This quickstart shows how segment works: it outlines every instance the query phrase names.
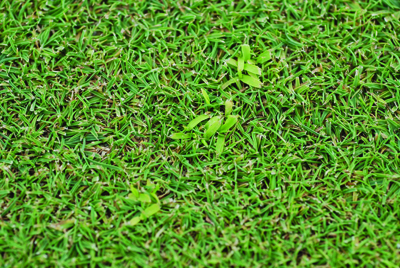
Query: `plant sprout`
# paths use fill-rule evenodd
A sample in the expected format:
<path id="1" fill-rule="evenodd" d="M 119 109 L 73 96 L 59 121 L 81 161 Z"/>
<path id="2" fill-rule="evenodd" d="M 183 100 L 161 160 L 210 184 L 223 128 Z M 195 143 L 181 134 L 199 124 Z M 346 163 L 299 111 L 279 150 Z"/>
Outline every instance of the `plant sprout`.
<path id="1" fill-rule="evenodd" d="M 238 58 L 238 60 L 234 60 L 233 58 L 227 59 L 226 63 L 233 67 L 237 68 L 238 76 L 231 79 L 221 86 L 223 90 L 230 85 L 234 83 L 239 83 L 240 80 L 244 83 L 257 88 L 261 88 L 262 84 L 258 77 L 261 76 L 262 72 L 260 68 L 255 63 L 263 63 L 271 59 L 270 51 L 266 51 L 259 56 L 257 58 L 256 62 L 254 61 L 251 58 L 251 50 L 249 45 L 246 44 L 241 46 L 242 50 L 242 54 Z M 249 75 L 243 74 L 244 72 Z"/>
<path id="2" fill-rule="evenodd" d="M 217 155 L 222 154 L 225 146 L 225 137 L 232 127 L 237 123 L 238 119 L 238 115 L 231 115 L 233 107 L 233 103 L 230 99 L 225 102 L 225 115 L 219 115 L 211 116 L 207 114 L 203 114 L 196 117 L 188 123 L 183 132 L 179 133 L 175 133 L 171 135 L 171 139 L 180 140 L 185 139 L 189 139 L 197 136 L 192 133 L 187 133 L 199 124 L 205 120 L 209 119 L 204 128 L 204 137 L 201 141 L 206 145 L 207 145 L 205 141 L 210 139 L 218 132 L 216 144 L 216 151 Z M 210 105 L 210 99 L 206 91 L 202 88 L 202 93 L 206 103 Z"/>

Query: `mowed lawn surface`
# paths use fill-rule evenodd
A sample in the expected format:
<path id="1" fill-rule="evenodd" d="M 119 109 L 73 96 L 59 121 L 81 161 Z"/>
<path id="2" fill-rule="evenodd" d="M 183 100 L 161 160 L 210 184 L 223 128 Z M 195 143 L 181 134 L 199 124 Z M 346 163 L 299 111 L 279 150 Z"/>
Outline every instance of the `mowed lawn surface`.
<path id="1" fill-rule="evenodd" d="M 160 0 L 138 1 L 5 0 L 0 2 L 0 267 L 188 267 L 398 267 L 400 262 L 400 142 L 399 138 L 400 118 L 400 2 L 396 0 L 344 1 L 289 0 L 263 1 L 253 0 L 231 1 Z M 171 139 L 172 133 L 181 133 L 191 120 L 200 115 L 216 116 L 224 114 L 226 101 L 233 101 L 232 113 L 239 121 L 225 136 L 225 147 L 222 153 L 216 154 L 216 136 L 203 140 L 205 124 L 201 123 L 191 130 L 191 138 L 180 140 Z M 249 44 L 252 59 L 270 50 L 271 59 L 261 64 L 261 89 L 239 82 L 222 88 L 223 84 L 237 76 L 237 70 L 224 62 L 241 55 L 241 44 Z M 207 92 L 211 104 L 206 104 L 203 92 Z"/>

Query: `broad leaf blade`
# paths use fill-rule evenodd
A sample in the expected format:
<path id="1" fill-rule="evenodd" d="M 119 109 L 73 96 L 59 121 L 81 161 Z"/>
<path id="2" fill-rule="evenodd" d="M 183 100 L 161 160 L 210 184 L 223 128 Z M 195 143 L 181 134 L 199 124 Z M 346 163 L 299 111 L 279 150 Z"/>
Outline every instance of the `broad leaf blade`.
<path id="1" fill-rule="evenodd" d="M 218 120 L 214 121 L 211 123 L 209 125 L 204 134 L 204 138 L 207 139 L 209 139 L 217 132 L 221 125 L 221 121 L 219 117 L 218 116 Z"/>
<path id="2" fill-rule="evenodd" d="M 139 197 L 139 191 L 131 185 L 131 187 L 130 185 L 131 191 L 132 193 L 128 195 L 129 198 L 133 200 L 137 201 Z"/>
<path id="3" fill-rule="evenodd" d="M 225 135 L 223 134 L 219 134 L 217 139 L 216 146 L 216 151 L 217 155 L 221 155 L 224 149 L 225 141 Z"/>
<path id="4" fill-rule="evenodd" d="M 233 102 L 229 100 L 226 100 L 225 105 L 225 116 L 229 116 L 231 114 L 233 107 Z"/>
<path id="5" fill-rule="evenodd" d="M 205 127 L 206 131 L 209 127 L 211 125 L 215 123 L 219 120 L 220 120 L 220 116 L 216 116 L 214 117 L 213 117 L 206 123 Z"/>
<path id="6" fill-rule="evenodd" d="M 253 60 L 252 61 L 251 59 L 246 62 L 251 65 L 255 65 L 257 62 Z"/>
<path id="7" fill-rule="evenodd" d="M 160 201 L 158 197 L 155 193 L 151 193 L 151 197 L 152 195 L 153 197 L 157 202 L 158 203 L 160 203 Z"/>
<path id="8" fill-rule="evenodd" d="M 154 204 L 150 206 L 143 211 L 142 218 L 143 219 L 147 218 L 155 214 L 159 211 L 160 211 L 160 205 L 158 204 Z"/>
<path id="9" fill-rule="evenodd" d="M 140 194 L 138 199 L 140 202 L 147 203 L 151 203 L 151 199 L 149 195 L 144 193 L 145 194 Z"/>
<path id="10" fill-rule="evenodd" d="M 131 225 L 133 226 L 137 224 L 141 221 L 141 217 L 137 216 L 137 217 L 132 218 L 130 222 L 130 226 Z"/>
<path id="11" fill-rule="evenodd" d="M 238 65 L 237 61 L 231 58 L 227 60 L 226 59 L 226 63 L 232 66 L 232 67 L 236 67 L 236 69 Z"/>
<path id="12" fill-rule="evenodd" d="M 254 73 L 249 73 L 249 76 L 257 80 L 259 80 L 257 75 L 253 74 Z"/>
<path id="13" fill-rule="evenodd" d="M 190 131 L 191 130 L 201 122 L 209 118 L 209 116 L 207 115 L 202 115 L 198 116 L 189 122 L 189 123 L 185 128 L 186 131 Z"/>
<path id="14" fill-rule="evenodd" d="M 263 63 L 271 59 L 271 53 L 270 51 L 266 51 L 264 52 L 260 55 L 259 55 L 257 59 L 257 63 Z"/>
<path id="15" fill-rule="evenodd" d="M 245 70 L 250 73 L 252 73 L 256 75 L 259 75 L 260 77 L 261 73 L 261 69 L 258 67 L 254 65 L 248 64 L 244 64 L 244 70 Z"/>
<path id="16" fill-rule="evenodd" d="M 178 133 L 173 133 L 170 138 L 176 140 L 184 139 L 188 139 L 192 137 L 192 134 Z"/>
<path id="17" fill-rule="evenodd" d="M 234 83 L 240 80 L 238 79 L 240 78 L 236 77 L 234 78 L 233 78 L 228 81 L 221 86 L 222 89 L 224 89 Z"/>
<path id="18" fill-rule="evenodd" d="M 250 59 L 251 49 L 250 51 L 250 46 L 246 44 L 241 46 L 242 48 L 242 56 L 245 62 Z"/>
<path id="19" fill-rule="evenodd" d="M 240 57 L 238 60 L 238 75 L 241 80 L 242 77 L 242 72 L 244 68 L 244 61 L 243 57 Z"/>
<path id="20" fill-rule="evenodd" d="M 243 75 L 242 78 L 240 78 L 241 81 L 249 85 L 257 88 L 261 88 L 261 83 L 258 79 L 247 75 Z"/>
<path id="21" fill-rule="evenodd" d="M 202 88 L 202 90 L 201 88 L 202 94 L 204 98 L 206 103 L 209 104 L 210 104 L 210 99 L 206 91 Z"/>
<path id="22" fill-rule="evenodd" d="M 220 133 L 224 133 L 229 131 L 230 128 L 236 124 L 238 120 L 238 116 L 234 116 L 230 115 L 230 117 L 229 115 L 226 121 L 219 130 Z"/>

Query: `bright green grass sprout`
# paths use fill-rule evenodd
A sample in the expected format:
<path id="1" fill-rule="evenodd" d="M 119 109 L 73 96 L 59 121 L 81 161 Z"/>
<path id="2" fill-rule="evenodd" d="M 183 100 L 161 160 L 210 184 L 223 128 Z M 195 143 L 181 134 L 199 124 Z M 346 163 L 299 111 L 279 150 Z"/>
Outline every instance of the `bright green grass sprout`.
<path id="1" fill-rule="evenodd" d="M 184 133 L 190 131 L 200 123 L 208 119 L 210 120 L 204 125 L 204 139 L 201 140 L 201 142 L 206 144 L 205 140 L 210 140 L 218 131 L 218 135 L 216 143 L 216 151 L 217 155 L 222 154 L 224 149 L 225 143 L 225 137 L 232 127 L 234 127 L 238 120 L 238 115 L 231 115 L 233 107 L 233 102 L 230 100 L 225 100 L 225 115 L 216 115 L 210 118 L 210 114 L 203 114 L 196 117 L 188 123 L 188 125 L 184 128 L 184 132 L 180 133 L 173 133 L 170 139 L 179 140 L 194 138 L 198 138 L 195 134 L 191 133 Z M 204 97 L 206 104 L 211 104 L 209 96 L 207 92 L 203 89 L 201 89 L 203 97 Z"/>
<path id="2" fill-rule="evenodd" d="M 271 59 L 270 51 L 266 51 L 257 57 L 256 62 L 251 59 L 251 50 L 249 45 L 246 44 L 241 46 L 242 50 L 242 54 L 238 58 L 238 60 L 234 60 L 232 57 L 225 62 L 229 65 L 236 68 L 238 73 L 238 77 L 234 77 L 222 85 L 221 88 L 224 89 L 230 85 L 239 81 L 241 81 L 244 83 L 257 88 L 261 88 L 262 84 L 258 77 L 261 76 L 262 72 L 261 68 L 257 67 L 255 63 L 263 63 Z M 247 71 L 248 75 L 243 74 L 243 71 Z"/>
<path id="3" fill-rule="evenodd" d="M 131 185 L 131 192 L 128 196 L 129 199 L 135 201 L 140 202 L 143 210 L 139 215 L 132 218 L 129 225 L 133 226 L 137 224 L 142 220 L 144 220 L 158 212 L 161 208 L 160 206 L 160 202 L 156 194 L 159 189 L 160 188 L 158 184 L 152 184 L 148 179 L 146 187 L 147 191 L 141 194 L 136 188 Z"/>

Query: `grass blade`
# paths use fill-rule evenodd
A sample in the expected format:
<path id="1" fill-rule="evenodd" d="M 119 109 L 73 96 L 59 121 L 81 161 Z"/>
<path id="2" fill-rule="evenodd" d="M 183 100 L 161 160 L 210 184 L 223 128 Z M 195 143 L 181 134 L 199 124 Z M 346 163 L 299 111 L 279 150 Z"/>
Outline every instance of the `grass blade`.
<path id="1" fill-rule="evenodd" d="M 224 149 L 225 141 L 225 135 L 223 134 L 219 134 L 217 139 L 216 146 L 216 151 L 217 155 L 221 155 Z"/>
<path id="2" fill-rule="evenodd" d="M 221 125 L 221 121 L 219 116 L 218 119 L 219 120 L 213 120 L 213 122 L 209 124 L 209 125 L 204 134 L 204 138 L 207 139 L 209 139 L 217 132 Z"/>
<path id="3" fill-rule="evenodd" d="M 271 58 L 271 52 L 268 50 L 262 53 L 262 54 L 258 56 L 257 61 L 257 63 L 263 63 L 270 60 Z"/>
<path id="4" fill-rule="evenodd" d="M 141 194 L 140 193 L 138 200 L 139 201 L 145 203 L 151 203 L 151 199 L 149 195 L 145 193 Z"/>
<path id="5" fill-rule="evenodd" d="M 231 58 L 229 59 L 225 62 L 233 67 L 236 67 L 237 69 L 238 64 L 239 63 L 235 60 Z"/>
<path id="6" fill-rule="evenodd" d="M 240 57 L 238 60 L 238 75 L 241 80 L 242 77 L 242 72 L 244 68 L 244 61 L 243 57 Z"/>
<path id="7" fill-rule="evenodd" d="M 141 221 L 141 217 L 138 216 L 133 218 L 130 220 L 130 225 L 133 226 L 137 224 Z"/>
<path id="8" fill-rule="evenodd" d="M 239 78 L 237 77 L 235 77 L 226 82 L 221 86 L 221 89 L 225 89 L 226 88 L 232 84 L 239 81 Z"/>
<path id="9" fill-rule="evenodd" d="M 201 88 L 202 94 L 204 98 L 206 103 L 209 104 L 210 104 L 210 99 L 206 91 L 202 88 L 202 90 Z"/>
<path id="10" fill-rule="evenodd" d="M 229 116 L 231 114 L 233 107 L 233 102 L 230 100 L 226 100 L 225 105 L 225 116 Z"/>
<path id="11" fill-rule="evenodd" d="M 238 116 L 229 115 L 226 121 L 222 126 L 219 131 L 220 133 L 224 133 L 229 131 L 230 128 L 236 124 L 238 120 Z"/>
<path id="12" fill-rule="evenodd" d="M 175 140 L 188 139 L 192 137 L 192 134 L 178 133 L 173 133 L 170 138 Z"/>
<path id="13" fill-rule="evenodd" d="M 247 75 L 243 75 L 242 78 L 240 78 L 241 81 L 249 85 L 257 88 L 261 88 L 261 83 L 258 79 Z"/>
<path id="14" fill-rule="evenodd" d="M 250 46 L 246 44 L 241 46 L 242 48 L 242 55 L 244 62 L 247 62 L 248 59 L 249 61 L 251 53 Z"/>
<path id="15" fill-rule="evenodd" d="M 145 219 L 155 214 L 159 211 L 160 211 L 160 205 L 158 204 L 154 204 L 150 206 L 144 210 L 141 216 L 142 219 Z"/>
<path id="16" fill-rule="evenodd" d="M 202 115 L 198 116 L 191 121 L 189 123 L 185 128 L 185 131 L 189 131 L 191 130 L 201 122 L 209 118 L 209 116 L 207 115 Z"/>
<path id="17" fill-rule="evenodd" d="M 256 75 L 259 75 L 260 77 L 261 73 L 261 69 L 258 67 L 254 65 L 248 64 L 244 64 L 244 70 L 245 70 L 250 73 L 252 73 Z"/>
<path id="18" fill-rule="evenodd" d="M 206 123 L 205 127 L 206 131 L 210 126 L 211 125 L 217 122 L 220 118 L 220 116 L 217 116 L 213 117 Z"/>
<path id="19" fill-rule="evenodd" d="M 139 197 L 139 191 L 131 185 L 131 193 L 132 191 L 131 195 L 130 193 L 128 197 L 133 200 L 137 201 Z"/>

